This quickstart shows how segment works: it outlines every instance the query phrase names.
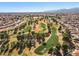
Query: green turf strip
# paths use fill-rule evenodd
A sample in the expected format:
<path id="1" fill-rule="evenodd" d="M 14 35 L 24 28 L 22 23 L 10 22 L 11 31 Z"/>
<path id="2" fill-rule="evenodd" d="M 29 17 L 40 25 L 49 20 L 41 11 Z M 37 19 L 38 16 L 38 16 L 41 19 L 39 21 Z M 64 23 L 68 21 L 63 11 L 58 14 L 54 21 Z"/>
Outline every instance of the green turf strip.
<path id="1" fill-rule="evenodd" d="M 42 45 L 38 47 L 35 51 L 36 54 L 42 55 L 45 51 L 50 49 L 52 46 L 56 46 L 58 43 L 58 39 L 56 34 L 56 30 L 54 29 L 52 29 L 52 32 L 50 37 L 47 42 L 46 46 Z"/>

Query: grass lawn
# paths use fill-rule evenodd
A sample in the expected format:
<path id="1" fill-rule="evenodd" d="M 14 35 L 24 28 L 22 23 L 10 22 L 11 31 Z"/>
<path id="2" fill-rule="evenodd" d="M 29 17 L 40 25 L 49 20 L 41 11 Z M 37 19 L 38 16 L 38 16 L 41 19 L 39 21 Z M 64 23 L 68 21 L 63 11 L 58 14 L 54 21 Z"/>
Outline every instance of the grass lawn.
<path id="1" fill-rule="evenodd" d="M 33 29 L 32 28 L 31 26 L 26 26 L 28 27 L 25 27 L 23 31 L 26 32 L 30 32 L 28 31 Z"/>
<path id="2" fill-rule="evenodd" d="M 41 32 L 44 32 L 46 29 L 46 24 L 42 23 L 40 24 Z"/>
<path id="3" fill-rule="evenodd" d="M 52 47 L 56 46 L 58 43 L 58 39 L 56 33 L 56 29 L 54 28 L 52 28 L 52 32 L 51 35 L 46 44 L 46 46 L 42 45 L 37 48 L 36 47 L 35 53 L 41 55 L 51 48 Z"/>

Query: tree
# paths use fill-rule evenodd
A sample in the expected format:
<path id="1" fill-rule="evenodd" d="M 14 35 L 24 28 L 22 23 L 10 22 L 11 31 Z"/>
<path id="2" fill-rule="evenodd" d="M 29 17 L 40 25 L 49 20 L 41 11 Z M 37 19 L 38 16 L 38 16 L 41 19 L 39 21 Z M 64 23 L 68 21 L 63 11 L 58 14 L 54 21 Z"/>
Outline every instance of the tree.
<path id="1" fill-rule="evenodd" d="M 50 48 L 48 52 L 48 54 L 51 54 L 52 56 L 53 48 Z"/>
<path id="2" fill-rule="evenodd" d="M 1 32 L 0 35 L 0 39 L 5 40 L 7 39 L 8 41 L 9 36 L 6 31 L 5 32 Z"/>
<path id="3" fill-rule="evenodd" d="M 63 55 L 60 53 L 60 45 L 57 45 L 57 46 L 53 48 L 53 55 L 59 56 Z"/>
<path id="4" fill-rule="evenodd" d="M 45 46 L 48 44 L 44 43 L 42 44 Z"/>
<path id="5" fill-rule="evenodd" d="M 57 50 L 60 50 L 61 46 L 59 43 L 56 47 Z"/>
<path id="6" fill-rule="evenodd" d="M 63 33 L 63 40 L 66 41 L 70 41 L 71 39 L 71 34 L 69 30 L 65 30 L 67 31 Z"/>
<path id="7" fill-rule="evenodd" d="M 67 55 L 68 51 L 68 45 L 64 44 L 62 46 L 63 54 L 64 56 Z"/>
<path id="8" fill-rule="evenodd" d="M 49 33 L 51 33 L 51 29 L 49 24 L 47 24 L 48 32 Z"/>
<path id="9" fill-rule="evenodd" d="M 44 42 L 45 40 L 45 38 L 44 33 L 37 33 L 37 42 L 39 42 L 39 44 Z"/>
<path id="10" fill-rule="evenodd" d="M 26 38 L 26 34 L 25 36 L 24 31 L 23 33 L 19 32 L 17 36 L 17 40 L 23 42 L 24 42 Z"/>
<path id="11" fill-rule="evenodd" d="M 62 28 L 60 25 L 58 29 L 59 31 L 60 33 L 62 29 Z"/>
<path id="12" fill-rule="evenodd" d="M 18 30 L 18 28 L 15 28 L 14 30 L 14 34 L 16 34 Z"/>

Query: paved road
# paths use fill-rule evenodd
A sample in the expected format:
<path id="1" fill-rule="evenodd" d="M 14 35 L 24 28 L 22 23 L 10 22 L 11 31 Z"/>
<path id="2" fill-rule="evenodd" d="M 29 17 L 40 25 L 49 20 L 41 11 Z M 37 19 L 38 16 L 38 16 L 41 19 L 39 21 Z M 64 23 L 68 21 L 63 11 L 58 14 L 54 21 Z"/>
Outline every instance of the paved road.
<path id="1" fill-rule="evenodd" d="M 5 31 L 6 30 L 13 29 L 19 26 L 26 21 L 21 20 L 18 20 L 17 22 L 11 24 L 5 25 L 7 26 L 2 26 L 0 27 L 0 31 Z"/>

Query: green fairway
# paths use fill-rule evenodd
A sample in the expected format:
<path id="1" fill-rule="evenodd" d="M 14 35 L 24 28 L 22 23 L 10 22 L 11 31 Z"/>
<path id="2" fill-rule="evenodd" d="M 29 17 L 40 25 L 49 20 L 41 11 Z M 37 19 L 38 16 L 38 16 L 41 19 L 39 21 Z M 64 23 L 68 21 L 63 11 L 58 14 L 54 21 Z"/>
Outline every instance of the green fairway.
<path id="1" fill-rule="evenodd" d="M 26 32 L 28 32 L 32 30 L 32 27 L 30 26 L 26 26 L 28 27 L 25 27 L 23 31 Z"/>
<path id="2" fill-rule="evenodd" d="M 41 22 L 40 27 L 41 31 L 39 32 L 44 32 L 46 29 L 46 24 L 42 23 Z"/>
<path id="3" fill-rule="evenodd" d="M 56 33 L 56 28 L 54 27 L 53 26 L 51 35 L 46 44 L 46 46 L 43 45 L 43 44 L 36 49 L 35 52 L 37 54 L 42 55 L 45 51 L 50 49 L 52 47 L 56 46 L 58 43 L 58 39 Z"/>

